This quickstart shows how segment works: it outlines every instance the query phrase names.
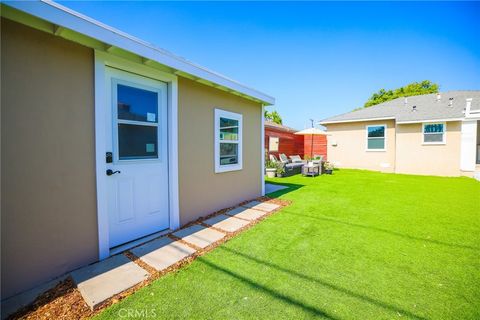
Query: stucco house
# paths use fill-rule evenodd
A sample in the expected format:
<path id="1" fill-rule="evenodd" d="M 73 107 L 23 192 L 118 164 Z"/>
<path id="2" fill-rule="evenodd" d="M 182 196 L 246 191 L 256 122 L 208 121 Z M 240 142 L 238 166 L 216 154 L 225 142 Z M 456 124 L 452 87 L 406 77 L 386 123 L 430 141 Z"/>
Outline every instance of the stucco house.
<path id="1" fill-rule="evenodd" d="M 439 93 L 400 98 L 370 107 L 331 117 L 319 122 L 326 127 L 329 133 L 328 144 L 328 158 L 338 167 L 365 169 L 399 173 L 447 176 L 474 176 L 479 169 L 480 157 L 479 145 L 480 141 L 480 91 L 452 91 Z"/>
<path id="2" fill-rule="evenodd" d="M 209 213 L 264 194 L 264 149 L 263 124 L 264 106 L 274 104 L 274 98 L 186 60 L 53 2 L 28 2 L 4 2 L 1 6 L 1 295 L 5 299 L 74 269 L 108 257 L 138 238 L 158 235 L 163 230 L 172 230 Z"/>

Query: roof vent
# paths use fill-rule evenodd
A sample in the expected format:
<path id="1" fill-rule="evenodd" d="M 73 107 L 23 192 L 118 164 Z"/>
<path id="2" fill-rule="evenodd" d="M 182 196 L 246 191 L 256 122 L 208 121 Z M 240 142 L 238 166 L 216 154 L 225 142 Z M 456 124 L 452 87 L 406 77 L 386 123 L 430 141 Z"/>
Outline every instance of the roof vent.
<path id="1" fill-rule="evenodd" d="M 439 101 L 441 100 L 441 94 L 438 92 L 436 95 L 436 100 Z"/>
<path id="2" fill-rule="evenodd" d="M 453 106 L 453 102 L 454 98 L 452 97 L 448 99 L 450 100 L 449 101 L 448 106 L 451 107 Z"/>
<path id="3" fill-rule="evenodd" d="M 416 106 L 412 106 L 412 111 L 415 112 L 417 111 Z"/>

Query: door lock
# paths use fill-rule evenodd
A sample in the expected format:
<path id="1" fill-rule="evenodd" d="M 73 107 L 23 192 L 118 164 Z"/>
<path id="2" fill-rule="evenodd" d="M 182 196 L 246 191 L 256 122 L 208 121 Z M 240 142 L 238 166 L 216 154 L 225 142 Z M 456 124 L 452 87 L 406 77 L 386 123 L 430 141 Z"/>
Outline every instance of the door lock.
<path id="1" fill-rule="evenodd" d="M 109 176 L 113 175 L 118 173 L 118 174 L 122 172 L 118 170 L 114 171 L 111 169 L 107 169 L 106 171 L 106 175 Z"/>
<path id="2" fill-rule="evenodd" d="M 106 163 L 112 163 L 113 161 L 113 156 L 112 152 L 106 152 Z"/>

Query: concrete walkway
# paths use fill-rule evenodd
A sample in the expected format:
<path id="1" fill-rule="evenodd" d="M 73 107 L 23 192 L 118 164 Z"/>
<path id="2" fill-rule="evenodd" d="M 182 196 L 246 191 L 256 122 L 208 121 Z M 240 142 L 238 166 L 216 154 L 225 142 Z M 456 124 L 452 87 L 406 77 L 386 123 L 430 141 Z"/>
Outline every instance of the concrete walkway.
<path id="1" fill-rule="evenodd" d="M 176 241 L 167 236 L 161 237 L 130 250 L 133 255 L 137 257 L 145 264 L 158 271 L 164 270 L 197 252 L 197 249 L 203 249 L 223 239 L 228 233 L 235 232 L 247 226 L 254 221 L 262 217 L 281 206 L 275 204 L 255 201 L 243 205 L 201 222 L 212 227 L 196 224 L 172 233 L 173 238 L 182 240 Z M 150 276 L 149 272 L 123 254 L 120 254 L 70 273 L 73 279 L 86 302 L 93 309 L 108 299 L 144 281 Z"/>

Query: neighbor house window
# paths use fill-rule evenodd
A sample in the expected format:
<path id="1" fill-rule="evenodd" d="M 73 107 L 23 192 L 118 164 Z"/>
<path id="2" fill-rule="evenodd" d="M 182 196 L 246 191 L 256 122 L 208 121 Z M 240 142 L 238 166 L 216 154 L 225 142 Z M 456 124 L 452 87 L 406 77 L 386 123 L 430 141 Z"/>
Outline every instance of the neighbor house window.
<path id="1" fill-rule="evenodd" d="M 423 143 L 426 144 L 444 144 L 445 142 L 445 133 L 446 127 L 445 123 L 424 123 L 423 126 Z"/>
<path id="2" fill-rule="evenodd" d="M 215 171 L 216 173 L 229 171 L 240 170 L 242 169 L 242 115 L 218 109 L 215 109 Z"/>
<path id="3" fill-rule="evenodd" d="M 269 151 L 272 152 L 278 152 L 279 148 L 279 137 L 271 137 L 273 136 L 269 137 Z"/>
<path id="4" fill-rule="evenodd" d="M 372 125 L 366 127 L 367 135 L 367 150 L 370 151 L 384 151 L 386 148 L 386 126 L 384 125 Z"/>

